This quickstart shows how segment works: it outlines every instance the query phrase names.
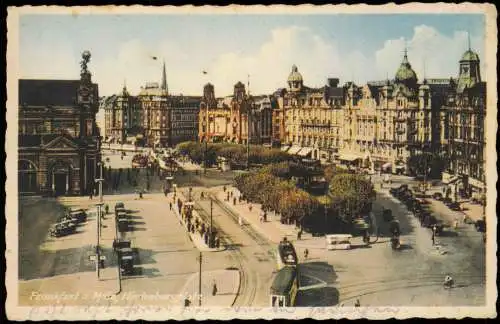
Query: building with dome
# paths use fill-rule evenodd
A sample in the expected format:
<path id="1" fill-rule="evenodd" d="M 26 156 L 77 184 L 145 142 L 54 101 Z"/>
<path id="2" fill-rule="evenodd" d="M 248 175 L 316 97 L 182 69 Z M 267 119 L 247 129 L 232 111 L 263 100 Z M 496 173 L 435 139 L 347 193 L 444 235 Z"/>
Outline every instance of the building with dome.
<path id="1" fill-rule="evenodd" d="M 442 103 L 439 92 L 433 91 L 436 87 L 446 84 L 446 80 L 434 79 L 430 80 L 426 79 L 419 85 L 418 78 L 409 61 L 406 49 L 403 58 L 393 80 L 386 80 L 370 82 L 362 86 L 358 86 L 353 83 L 349 83 L 344 86 L 346 90 L 346 97 L 344 109 L 343 131 L 344 143 L 339 155 L 339 160 L 349 162 L 357 166 L 367 167 L 373 170 L 378 169 L 389 169 L 394 172 L 407 173 L 408 169 L 407 163 L 410 156 L 421 153 L 425 150 L 432 150 L 439 147 L 439 134 L 433 131 L 433 126 L 439 126 L 439 119 L 433 119 Z"/>
<path id="2" fill-rule="evenodd" d="M 328 79 L 326 85 L 320 88 L 312 88 L 305 86 L 303 78 L 296 65 L 293 65 L 287 80 L 288 87 L 275 92 L 274 96 L 278 103 L 277 108 L 273 112 L 273 145 L 282 145 L 282 150 L 286 151 L 291 154 L 322 160 L 330 160 L 342 144 L 342 107 L 344 103 L 344 89 L 338 86 L 339 81 L 336 77 Z"/>
<path id="3" fill-rule="evenodd" d="M 202 100 L 200 104 L 198 123 L 199 131 L 198 138 L 200 142 L 220 142 L 244 144 L 271 144 L 272 126 L 272 111 L 276 104 L 273 96 L 250 96 L 245 89 L 245 85 L 241 82 L 237 82 L 234 86 L 233 95 L 220 98 L 215 97 L 214 86 L 209 83 L 204 86 Z"/>
<path id="4" fill-rule="evenodd" d="M 469 44 L 468 50 L 463 55 L 459 62 L 459 74 L 451 89 L 447 101 L 442 110 L 442 129 L 447 131 L 442 133 L 443 147 L 448 156 L 450 161 L 447 172 L 443 175 L 446 182 L 453 184 L 452 190 L 461 192 L 469 197 L 477 193 L 483 193 L 485 189 L 485 170 L 486 154 L 485 150 L 486 140 L 485 136 L 486 104 L 486 82 L 481 81 L 480 68 L 480 60 L 478 54 L 472 51 Z"/>

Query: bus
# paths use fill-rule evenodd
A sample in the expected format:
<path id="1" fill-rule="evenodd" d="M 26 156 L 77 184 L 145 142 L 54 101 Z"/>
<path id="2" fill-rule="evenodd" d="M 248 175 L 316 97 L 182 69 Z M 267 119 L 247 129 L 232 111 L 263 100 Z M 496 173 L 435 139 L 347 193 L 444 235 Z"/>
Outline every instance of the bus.
<path id="1" fill-rule="evenodd" d="M 294 307 L 296 299 L 297 292 L 299 288 L 298 277 L 298 272 L 296 267 L 286 266 L 277 272 L 270 289 L 270 303 L 271 307 Z"/>
<path id="2" fill-rule="evenodd" d="M 277 247 L 277 264 L 278 270 L 279 270 L 286 266 L 296 266 L 298 262 L 298 258 L 296 252 L 296 251 L 292 243 L 285 238 L 281 241 Z"/>
<path id="3" fill-rule="evenodd" d="M 351 241 L 352 235 L 350 234 L 330 234 L 325 236 L 326 240 L 326 244 L 327 250 L 344 250 L 349 249 L 351 248 L 351 244 L 350 239 Z"/>

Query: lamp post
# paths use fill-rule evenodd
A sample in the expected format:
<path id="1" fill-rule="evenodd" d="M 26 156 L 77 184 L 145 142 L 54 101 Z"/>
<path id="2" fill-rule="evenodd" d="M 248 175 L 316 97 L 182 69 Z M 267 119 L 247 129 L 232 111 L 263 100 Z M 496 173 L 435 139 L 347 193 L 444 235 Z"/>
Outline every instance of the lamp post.
<path id="1" fill-rule="evenodd" d="M 212 248 L 213 248 L 213 200 L 211 196 L 210 199 L 210 226 L 209 247 Z"/>
<path id="2" fill-rule="evenodd" d="M 103 177 L 102 172 L 102 162 L 98 162 L 98 164 L 97 164 L 100 168 L 100 177 L 94 181 L 99 183 L 99 202 L 97 205 L 97 211 L 96 220 L 97 230 L 96 259 L 96 270 L 98 280 L 99 278 L 99 273 L 100 251 L 100 243 L 101 227 L 102 207 L 103 203 L 102 186 Z"/>

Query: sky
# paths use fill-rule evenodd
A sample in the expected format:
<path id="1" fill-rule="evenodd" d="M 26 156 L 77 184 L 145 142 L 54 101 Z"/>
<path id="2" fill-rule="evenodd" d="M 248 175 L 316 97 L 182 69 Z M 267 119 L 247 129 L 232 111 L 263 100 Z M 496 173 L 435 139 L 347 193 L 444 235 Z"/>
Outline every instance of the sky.
<path id="1" fill-rule="evenodd" d="M 100 95 L 110 95 L 120 92 L 124 84 L 133 95 L 147 82 L 161 82 L 163 60 L 166 66 L 168 87 L 171 94 L 202 95 L 203 84 L 214 83 L 216 97 L 231 95 L 234 84 L 240 81 L 249 86 L 253 94 L 268 94 L 287 86 L 286 81 L 293 64 L 297 65 L 307 87 L 322 87 L 330 76 L 340 78 L 341 84 L 350 81 L 362 84 L 368 81 L 393 78 L 402 59 L 405 45 L 408 49 L 408 58 L 419 79 L 456 77 L 458 73 L 458 62 L 468 47 L 468 33 L 472 49 L 479 54 L 484 72 L 485 18 L 480 14 L 327 14 L 261 15 L 241 14 L 235 15 L 180 14 L 116 15 L 23 14 L 20 18 L 19 41 L 19 62 L 20 78 L 55 79 L 79 79 L 81 52 L 88 49 L 92 55 L 89 65 L 93 81 L 99 84 Z"/>

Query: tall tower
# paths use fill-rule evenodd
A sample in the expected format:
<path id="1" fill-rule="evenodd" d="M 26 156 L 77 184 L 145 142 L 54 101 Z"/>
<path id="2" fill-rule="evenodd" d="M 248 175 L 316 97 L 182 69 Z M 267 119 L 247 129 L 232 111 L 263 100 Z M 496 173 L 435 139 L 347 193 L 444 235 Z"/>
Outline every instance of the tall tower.
<path id="1" fill-rule="evenodd" d="M 161 85 L 161 89 L 165 91 L 166 92 L 168 92 L 168 89 L 166 75 L 166 68 L 164 60 L 163 62 L 162 79 Z"/>
<path id="2" fill-rule="evenodd" d="M 459 63 L 460 65 L 459 75 L 457 88 L 457 92 L 462 92 L 466 88 L 471 88 L 476 84 L 481 82 L 480 69 L 480 60 L 478 54 L 471 50 L 470 39 L 469 35 L 468 42 L 468 49 L 463 55 Z"/>

